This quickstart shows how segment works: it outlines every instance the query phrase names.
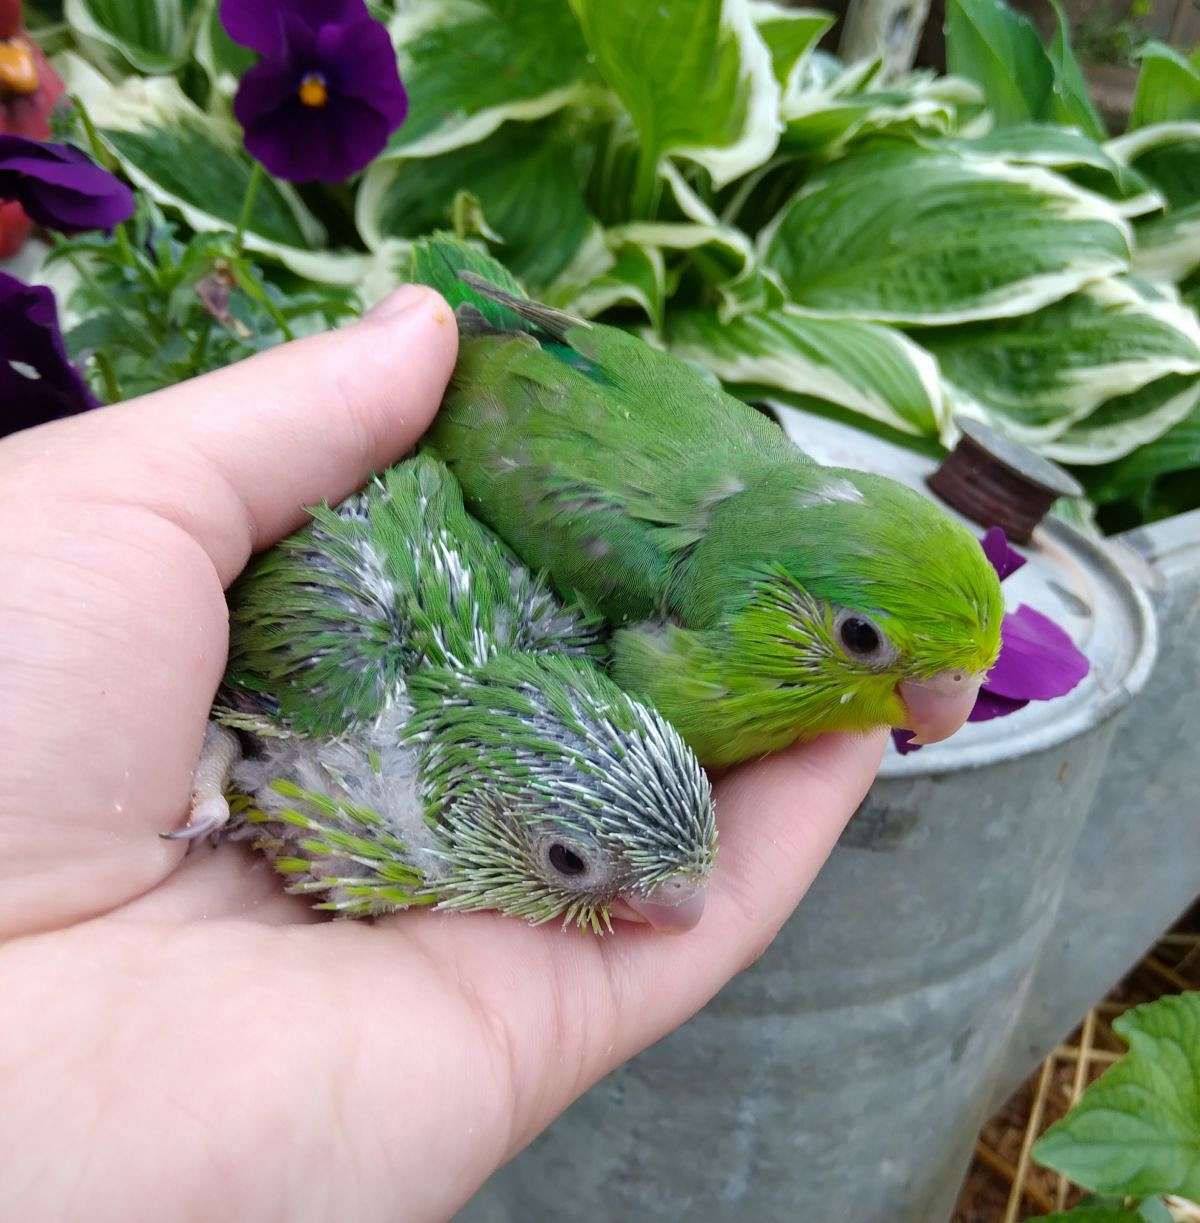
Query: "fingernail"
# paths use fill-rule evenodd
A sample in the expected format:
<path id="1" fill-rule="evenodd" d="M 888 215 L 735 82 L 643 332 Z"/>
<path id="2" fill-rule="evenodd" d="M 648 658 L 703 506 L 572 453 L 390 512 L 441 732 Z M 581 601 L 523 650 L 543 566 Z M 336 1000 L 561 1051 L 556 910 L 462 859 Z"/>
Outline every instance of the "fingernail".
<path id="1" fill-rule="evenodd" d="M 400 287 L 389 294 L 364 313 L 361 321 L 371 323 L 389 323 L 413 310 L 428 306 L 434 295 L 426 286 L 409 284 Z"/>

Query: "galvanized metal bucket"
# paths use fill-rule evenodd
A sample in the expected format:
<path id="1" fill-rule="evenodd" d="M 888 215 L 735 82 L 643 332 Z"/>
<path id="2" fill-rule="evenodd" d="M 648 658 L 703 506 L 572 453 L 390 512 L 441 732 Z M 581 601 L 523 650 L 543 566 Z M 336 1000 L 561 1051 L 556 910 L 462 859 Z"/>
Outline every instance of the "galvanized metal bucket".
<path id="1" fill-rule="evenodd" d="M 1026 601 L 1062 624 L 1090 658 L 1092 673 L 1071 696 L 967 728 L 948 742 L 906 757 L 892 754 L 809 895 L 761 961 L 734 981 L 694 1020 L 600 1084 L 482 1190 L 461 1216 L 472 1223 L 541 1220 L 819 1220 L 823 1223 L 937 1223 L 948 1216 L 990 1098 L 1001 1055 L 1055 916 L 1075 846 L 1113 742 L 1117 716 L 1150 673 L 1156 634 L 1148 602 L 1105 548 L 1055 520 L 1038 527 L 1026 566 L 1004 584 L 1010 606 Z M 823 462 L 882 471 L 924 490 L 930 461 L 826 421 L 780 408 L 779 417 L 799 445 Z"/>
<path id="2" fill-rule="evenodd" d="M 1158 620 L 1161 649 L 1142 703 L 1118 726 L 1095 803 L 1073 856 L 1061 906 L 993 1093 L 998 1105 L 1141 957 L 1200 893 L 1200 520 L 1200 510 L 1118 537 L 1128 568 L 1136 572 L 1150 593 Z"/>

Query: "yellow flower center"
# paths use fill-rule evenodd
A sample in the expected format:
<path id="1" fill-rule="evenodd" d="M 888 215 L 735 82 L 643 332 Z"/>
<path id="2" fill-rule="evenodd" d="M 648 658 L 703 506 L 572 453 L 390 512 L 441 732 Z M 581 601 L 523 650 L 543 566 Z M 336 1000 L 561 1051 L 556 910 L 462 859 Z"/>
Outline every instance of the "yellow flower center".
<path id="1" fill-rule="evenodd" d="M 328 88 L 324 77 L 319 73 L 314 72 L 306 75 L 301 82 L 298 92 L 299 99 L 304 106 L 318 108 L 325 106 L 328 100 Z"/>
<path id="2" fill-rule="evenodd" d="M 37 67 L 30 48 L 21 40 L 0 40 L 0 94 L 30 95 L 38 91 L 39 85 Z"/>

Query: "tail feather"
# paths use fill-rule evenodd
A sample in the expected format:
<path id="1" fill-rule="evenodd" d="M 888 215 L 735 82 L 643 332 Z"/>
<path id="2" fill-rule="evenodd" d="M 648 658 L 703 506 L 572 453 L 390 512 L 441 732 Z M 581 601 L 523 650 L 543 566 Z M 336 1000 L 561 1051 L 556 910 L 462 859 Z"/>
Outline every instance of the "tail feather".
<path id="1" fill-rule="evenodd" d="M 415 243 L 412 251 L 409 273 L 410 280 L 437 289 L 454 310 L 465 333 L 531 331 L 535 328 L 509 303 L 519 303 L 527 300 L 521 285 L 502 264 L 470 243 L 446 234 L 436 234 Z M 477 285 L 496 292 L 481 292 Z"/>

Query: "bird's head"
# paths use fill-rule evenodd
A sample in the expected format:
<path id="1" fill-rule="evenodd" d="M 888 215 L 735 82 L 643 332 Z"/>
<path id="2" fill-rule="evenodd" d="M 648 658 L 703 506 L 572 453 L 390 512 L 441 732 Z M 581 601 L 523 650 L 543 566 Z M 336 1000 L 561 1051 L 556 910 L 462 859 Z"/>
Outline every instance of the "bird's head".
<path id="1" fill-rule="evenodd" d="M 737 523 L 728 536 L 735 542 L 722 571 L 731 577 L 714 598 L 724 600 L 727 657 L 744 660 L 746 694 L 757 687 L 760 701 L 773 699 L 782 728 L 790 720 L 813 730 L 859 730 L 881 725 L 908 728 L 924 744 L 947 738 L 964 723 L 999 649 L 1003 602 L 997 577 L 975 536 L 923 496 L 891 480 L 861 472 L 811 466 L 802 488 L 776 488 L 778 526 L 767 550 L 751 558 L 736 556 Z"/>
<path id="2" fill-rule="evenodd" d="M 555 919 L 600 931 L 615 916 L 648 922 L 657 929 L 684 930 L 698 922 L 716 850 L 715 814 L 708 778 L 674 729 L 582 660 L 547 654 L 516 654 L 497 657 L 469 672 L 425 672 L 412 681 L 427 808 L 438 830 L 448 871 L 438 883 L 444 908 L 497 910 L 539 922 Z"/>

